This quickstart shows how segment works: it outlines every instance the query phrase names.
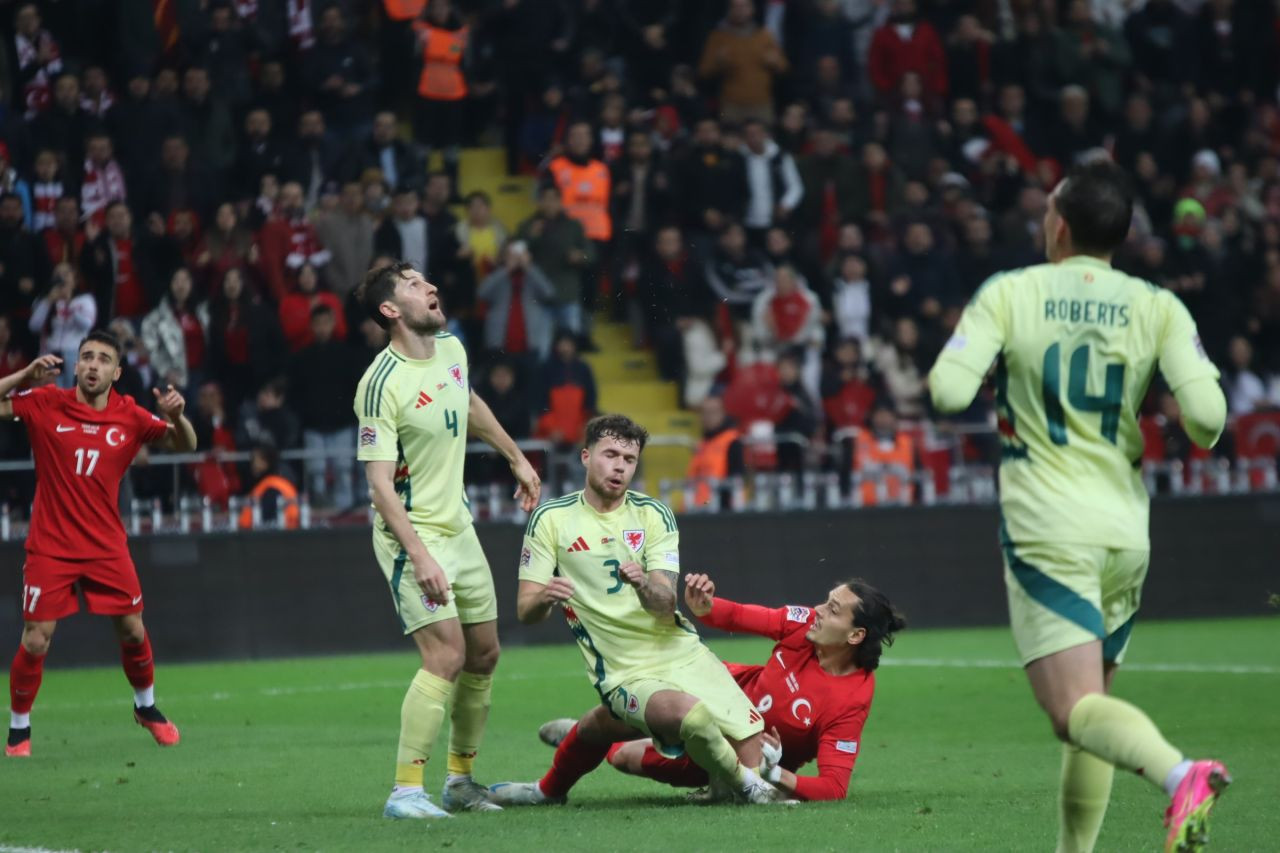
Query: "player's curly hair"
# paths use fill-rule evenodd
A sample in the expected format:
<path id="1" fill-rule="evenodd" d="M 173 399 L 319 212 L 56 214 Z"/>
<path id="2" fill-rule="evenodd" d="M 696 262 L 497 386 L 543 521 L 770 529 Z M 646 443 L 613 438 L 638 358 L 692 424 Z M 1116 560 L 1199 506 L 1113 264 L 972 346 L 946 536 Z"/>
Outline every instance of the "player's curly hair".
<path id="1" fill-rule="evenodd" d="M 586 426 L 584 446 L 589 449 L 601 439 L 607 437 L 613 437 L 622 442 L 636 445 L 641 452 L 648 441 L 649 435 L 646 429 L 625 415 L 617 414 L 604 414 L 591 419 Z"/>
<path id="2" fill-rule="evenodd" d="M 413 266 L 409 262 L 401 261 L 370 270 L 365 276 L 356 289 L 356 298 L 367 313 L 382 329 L 390 329 L 391 321 L 381 313 L 380 308 L 383 302 L 391 300 L 394 295 L 396 283 L 405 273 L 413 271 Z"/>
<path id="3" fill-rule="evenodd" d="M 861 578 L 854 578 L 843 584 L 858 597 L 859 602 L 853 617 L 853 625 L 867 631 L 863 641 L 854 648 L 855 663 L 863 670 L 873 671 L 878 667 L 883 648 L 892 645 L 895 633 L 906 628 L 906 620 L 893 606 L 887 596 Z"/>

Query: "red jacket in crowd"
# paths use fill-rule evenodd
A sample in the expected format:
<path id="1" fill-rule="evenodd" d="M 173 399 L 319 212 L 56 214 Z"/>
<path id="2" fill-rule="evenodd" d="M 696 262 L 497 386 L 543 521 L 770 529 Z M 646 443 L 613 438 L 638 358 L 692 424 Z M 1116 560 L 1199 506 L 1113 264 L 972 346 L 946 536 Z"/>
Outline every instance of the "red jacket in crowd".
<path id="1" fill-rule="evenodd" d="M 886 24 L 876 31 L 871 42 L 868 63 L 870 78 L 878 93 L 886 95 L 896 92 L 903 76 L 910 71 L 920 76 L 925 91 L 931 95 L 945 98 L 948 89 L 947 62 L 942 43 L 935 29 L 925 21 L 907 25 Z"/>

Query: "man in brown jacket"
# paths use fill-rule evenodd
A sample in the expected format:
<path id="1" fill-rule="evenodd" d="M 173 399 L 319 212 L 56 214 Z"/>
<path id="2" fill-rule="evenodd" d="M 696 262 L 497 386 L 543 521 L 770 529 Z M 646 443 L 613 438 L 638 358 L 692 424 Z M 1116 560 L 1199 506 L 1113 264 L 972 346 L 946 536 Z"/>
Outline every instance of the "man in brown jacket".
<path id="1" fill-rule="evenodd" d="M 704 47 L 698 70 L 701 77 L 719 80 L 719 102 L 722 120 L 740 122 L 755 118 L 770 124 L 774 121 L 773 92 L 774 77 L 788 71 L 788 63 L 782 50 L 771 33 L 756 23 L 751 0 L 729 0 L 726 17 L 709 36 Z"/>

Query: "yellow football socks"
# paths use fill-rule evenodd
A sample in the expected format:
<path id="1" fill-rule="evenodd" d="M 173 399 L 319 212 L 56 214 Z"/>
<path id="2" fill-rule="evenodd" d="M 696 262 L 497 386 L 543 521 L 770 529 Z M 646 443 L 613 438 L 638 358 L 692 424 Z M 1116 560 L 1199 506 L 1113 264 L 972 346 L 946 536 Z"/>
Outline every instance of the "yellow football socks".
<path id="1" fill-rule="evenodd" d="M 1096 842 L 1108 804 L 1114 773 L 1113 765 L 1071 744 L 1063 744 L 1063 756 L 1060 795 L 1060 820 L 1057 853 L 1091 853 Z"/>
<path id="2" fill-rule="evenodd" d="M 703 702 L 698 702 L 689 710 L 681 724 L 679 731 L 685 750 L 693 761 L 710 775 L 732 782 L 739 782 L 739 764 L 737 756 L 732 746 L 720 731 L 711 713 Z"/>
<path id="3" fill-rule="evenodd" d="M 1157 727 L 1143 711 L 1128 702 L 1102 694 L 1094 693 L 1087 695 L 1074 706 L 1068 718 L 1068 731 L 1070 742 L 1119 768 L 1135 772 L 1163 790 L 1165 781 L 1169 774 L 1183 759 L 1183 755 L 1164 739 Z"/>
<path id="4" fill-rule="evenodd" d="M 422 787 L 424 768 L 442 725 L 453 684 L 420 668 L 409 687 L 401 708 L 401 730 L 396 762 L 395 785 L 399 787 Z"/>
<path id="5" fill-rule="evenodd" d="M 447 770 L 450 775 L 471 775 L 474 762 L 485 727 L 489 711 L 492 682 L 492 675 L 479 675 L 463 671 L 459 676 L 454 694 Z"/>

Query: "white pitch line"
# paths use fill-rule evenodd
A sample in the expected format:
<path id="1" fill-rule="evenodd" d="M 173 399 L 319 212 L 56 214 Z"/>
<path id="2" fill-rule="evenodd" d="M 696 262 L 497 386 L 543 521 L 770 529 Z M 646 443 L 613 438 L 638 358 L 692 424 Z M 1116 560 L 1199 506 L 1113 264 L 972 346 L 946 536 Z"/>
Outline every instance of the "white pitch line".
<path id="1" fill-rule="evenodd" d="M 1178 663 L 1122 663 L 1119 668 L 1123 672 L 1184 673 L 1193 674 L 1213 674 L 1272 675 L 1280 674 L 1280 666 Z M 1000 659 L 964 659 L 887 657 L 882 660 L 882 665 L 927 668 L 988 669 L 1022 669 L 1017 661 Z"/>
<path id="2" fill-rule="evenodd" d="M 0 853 L 82 853 L 78 849 L 74 850 L 59 850 L 41 847 L 10 846 L 4 845 L 0 845 Z"/>

